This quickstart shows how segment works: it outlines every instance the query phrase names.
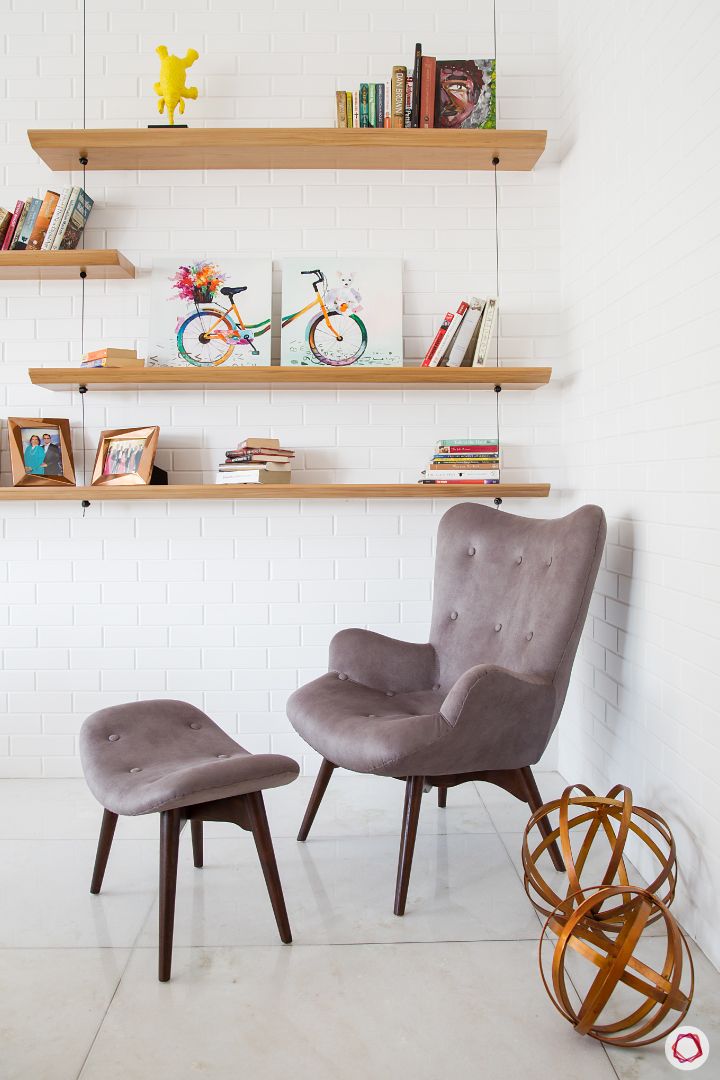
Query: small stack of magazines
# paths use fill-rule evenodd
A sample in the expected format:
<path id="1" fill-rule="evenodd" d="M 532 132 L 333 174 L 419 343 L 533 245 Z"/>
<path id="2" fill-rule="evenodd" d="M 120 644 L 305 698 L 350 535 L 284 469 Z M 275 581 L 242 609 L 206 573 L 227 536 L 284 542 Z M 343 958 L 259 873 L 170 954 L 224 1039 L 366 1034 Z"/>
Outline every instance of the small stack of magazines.
<path id="1" fill-rule="evenodd" d="M 499 442 L 495 434 L 487 437 L 471 438 L 459 437 L 455 439 L 440 440 L 437 444 L 432 458 L 427 468 L 422 471 L 422 484 L 496 484 L 500 482 Z"/>
<path id="2" fill-rule="evenodd" d="M 289 483 L 291 479 L 291 465 L 296 452 L 281 447 L 279 440 L 267 437 L 248 437 L 233 450 L 227 450 L 225 462 L 219 466 L 215 483 L 226 484 L 257 484 L 268 483 L 272 484 Z"/>

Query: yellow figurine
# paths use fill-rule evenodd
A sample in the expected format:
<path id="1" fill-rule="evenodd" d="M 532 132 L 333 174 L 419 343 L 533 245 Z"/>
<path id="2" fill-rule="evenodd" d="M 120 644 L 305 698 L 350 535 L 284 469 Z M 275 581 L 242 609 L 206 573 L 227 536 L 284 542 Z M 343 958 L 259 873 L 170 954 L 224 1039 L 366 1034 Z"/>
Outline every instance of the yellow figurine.
<path id="1" fill-rule="evenodd" d="M 185 82 L 187 69 L 199 58 L 199 53 L 193 49 L 189 49 L 184 59 L 174 55 L 170 55 L 166 46 L 162 45 L 156 48 L 156 52 L 161 59 L 160 80 L 154 84 L 154 90 L 159 95 L 158 112 L 162 114 L 166 107 L 170 125 L 174 126 L 174 112 L 177 107 L 182 115 L 185 110 L 184 98 L 197 99 L 198 95 L 198 87 L 186 87 Z"/>

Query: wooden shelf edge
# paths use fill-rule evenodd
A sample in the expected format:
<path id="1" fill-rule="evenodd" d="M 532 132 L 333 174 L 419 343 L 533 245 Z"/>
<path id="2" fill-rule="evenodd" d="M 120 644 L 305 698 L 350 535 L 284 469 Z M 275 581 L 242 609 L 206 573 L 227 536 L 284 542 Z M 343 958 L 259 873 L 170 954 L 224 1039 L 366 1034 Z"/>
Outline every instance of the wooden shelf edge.
<path id="1" fill-rule="evenodd" d="M 301 386 L 381 386 L 404 385 L 420 387 L 458 387 L 491 390 L 498 384 L 506 390 L 528 391 L 538 389 L 550 382 L 552 367 L 482 367 L 474 369 L 403 367 L 349 368 L 343 369 L 270 366 L 205 369 L 152 367 L 143 369 L 101 368 L 30 368 L 27 373 L 33 385 L 53 390 L 72 390 L 80 385 L 108 391 L 148 388 L 177 389 L 218 389 L 266 384 Z"/>
<path id="2" fill-rule="evenodd" d="M 255 499 L 359 499 L 382 498 L 467 499 L 520 498 L 541 498 L 549 496 L 550 484 L 541 483 L 485 485 L 481 488 L 460 484 L 437 485 L 407 484 L 290 484 L 273 485 L 217 485 L 117 486 L 8 487 L 0 488 L 0 501 L 21 502 L 44 501 L 147 501 Z"/>
<path id="3" fill-rule="evenodd" d="M 498 170 L 531 171 L 546 147 L 546 130 L 420 129 L 254 128 L 137 128 L 119 129 L 28 129 L 28 138 L 33 149 L 51 169 L 59 170 L 76 169 L 81 155 L 88 158 L 87 170 L 174 169 L 278 169 L 301 168 L 491 170 L 493 156 L 499 156 Z"/>
<path id="4" fill-rule="evenodd" d="M 79 276 L 81 270 L 85 270 L 89 279 L 135 278 L 135 266 L 117 249 L 77 249 L 64 251 L 10 251 L 0 252 L 0 280 L 71 279 Z"/>

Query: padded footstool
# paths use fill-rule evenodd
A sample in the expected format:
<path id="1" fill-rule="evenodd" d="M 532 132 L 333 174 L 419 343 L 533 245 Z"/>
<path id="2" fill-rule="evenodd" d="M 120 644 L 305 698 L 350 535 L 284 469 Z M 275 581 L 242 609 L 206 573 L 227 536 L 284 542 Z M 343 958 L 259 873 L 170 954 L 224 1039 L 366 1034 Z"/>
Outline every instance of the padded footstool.
<path id="1" fill-rule="evenodd" d="M 159 981 L 170 979 L 179 836 L 186 821 L 191 823 L 194 866 L 203 867 L 203 821 L 230 821 L 253 834 L 281 939 L 286 944 L 292 939 L 261 791 L 291 783 L 300 770 L 293 759 L 275 754 L 251 754 L 234 741 L 204 713 L 186 702 L 171 700 L 153 700 L 110 707 L 94 713 L 84 722 L 80 736 L 80 753 L 86 781 L 104 812 L 90 892 L 100 892 L 118 816 L 160 813 Z"/>

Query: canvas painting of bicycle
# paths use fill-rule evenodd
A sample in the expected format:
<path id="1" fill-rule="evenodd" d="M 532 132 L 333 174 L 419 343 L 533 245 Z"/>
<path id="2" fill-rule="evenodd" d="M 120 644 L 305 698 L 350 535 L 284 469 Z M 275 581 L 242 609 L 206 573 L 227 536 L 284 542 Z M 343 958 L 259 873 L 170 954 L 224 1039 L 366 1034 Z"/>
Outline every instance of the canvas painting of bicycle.
<path id="1" fill-rule="evenodd" d="M 160 261 L 153 269 L 148 361 L 150 365 L 210 367 L 228 366 L 261 366 L 271 364 L 271 344 L 272 263 L 270 259 L 234 257 L 207 258 L 184 262 L 180 259 Z"/>
<path id="2" fill-rule="evenodd" d="M 328 258 L 309 255 L 301 258 L 290 258 L 282 260 L 281 364 L 289 365 L 325 367 L 370 366 L 401 366 L 403 362 L 402 311 L 402 265 L 400 259 L 376 258 Z"/>

